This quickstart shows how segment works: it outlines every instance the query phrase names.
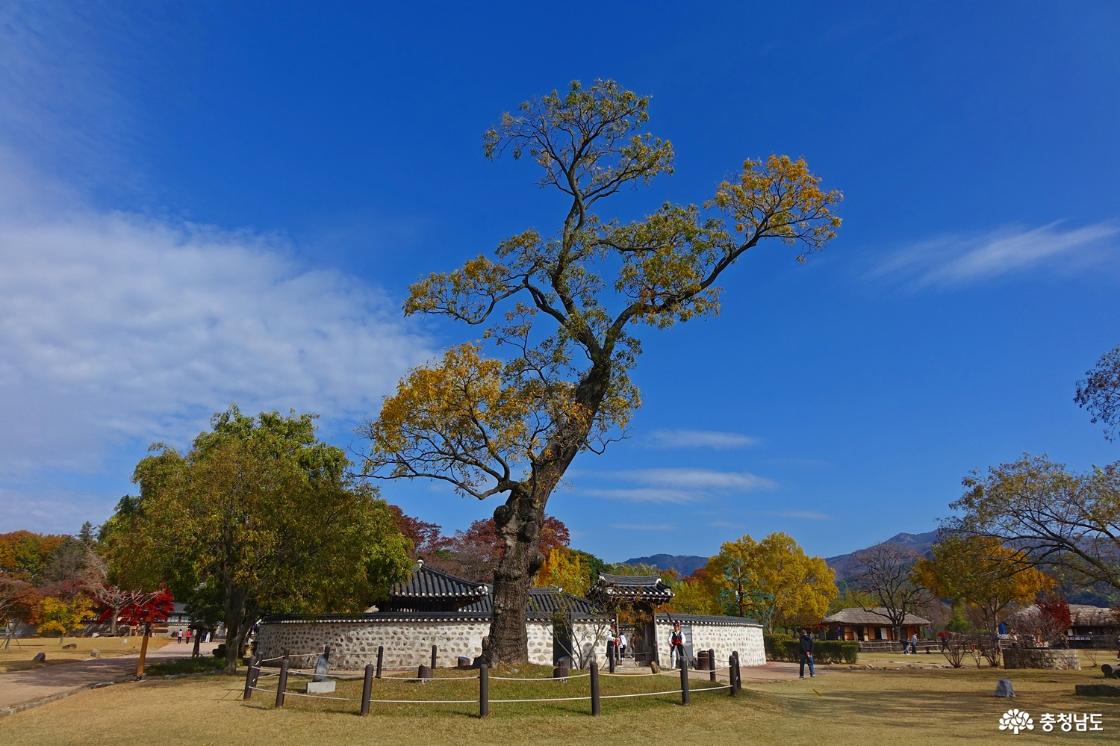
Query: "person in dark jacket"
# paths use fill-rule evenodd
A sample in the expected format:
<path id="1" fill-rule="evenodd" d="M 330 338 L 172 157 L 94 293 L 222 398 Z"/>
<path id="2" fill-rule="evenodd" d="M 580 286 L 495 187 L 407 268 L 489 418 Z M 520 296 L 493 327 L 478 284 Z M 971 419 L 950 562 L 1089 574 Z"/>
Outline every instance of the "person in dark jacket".
<path id="1" fill-rule="evenodd" d="M 803 629 L 799 640 L 800 656 L 800 678 L 805 679 L 805 668 L 807 662 L 809 670 L 810 678 L 815 677 L 813 657 L 813 649 L 814 643 L 812 638 L 807 629 Z"/>

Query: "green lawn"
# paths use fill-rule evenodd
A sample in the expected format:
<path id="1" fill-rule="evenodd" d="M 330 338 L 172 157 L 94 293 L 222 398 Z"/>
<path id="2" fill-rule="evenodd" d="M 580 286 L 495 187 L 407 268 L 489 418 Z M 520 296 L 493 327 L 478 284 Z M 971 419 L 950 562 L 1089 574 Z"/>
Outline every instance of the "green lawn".
<path id="1" fill-rule="evenodd" d="M 375 699 L 469 699 L 462 705 L 375 704 L 370 718 L 357 717 L 358 703 L 290 696 L 284 710 L 274 710 L 272 692 L 259 692 L 247 703 L 240 699 L 243 679 L 218 675 L 160 679 L 93 690 L 0 720 L 0 743 L 107 744 L 145 741 L 157 736 L 164 744 L 255 744 L 351 742 L 361 739 L 398 743 L 643 743 L 671 741 L 678 743 L 945 743 L 1011 737 L 997 730 L 998 717 L 1012 704 L 1038 717 L 1042 712 L 1096 712 L 1104 715 L 1104 733 L 1043 734 L 1038 731 L 1016 737 L 1016 743 L 1056 743 L 1115 742 L 1120 731 L 1120 701 L 1074 697 L 1073 684 L 1102 680 L 1090 672 L 1003 671 L 990 669 L 868 670 L 833 667 L 814 680 L 748 685 L 738 698 L 730 698 L 725 690 L 694 694 L 691 706 L 682 707 L 677 694 L 629 700 L 603 700 L 603 716 L 591 718 L 588 703 L 493 704 L 490 719 L 477 718 L 477 681 L 424 684 L 382 681 L 375 685 Z M 577 696 L 587 691 L 587 679 L 572 679 L 568 684 L 491 681 L 493 700 L 526 696 Z M 676 676 L 603 680 L 603 694 L 677 688 Z M 1020 696 L 1012 703 L 992 696 L 997 678 L 1012 678 Z M 361 681 L 342 681 L 335 696 L 358 699 Z M 275 677 L 262 678 L 261 687 L 273 688 Z M 293 676 L 291 690 L 302 690 Z M 441 678 L 457 672 L 440 671 Z"/>

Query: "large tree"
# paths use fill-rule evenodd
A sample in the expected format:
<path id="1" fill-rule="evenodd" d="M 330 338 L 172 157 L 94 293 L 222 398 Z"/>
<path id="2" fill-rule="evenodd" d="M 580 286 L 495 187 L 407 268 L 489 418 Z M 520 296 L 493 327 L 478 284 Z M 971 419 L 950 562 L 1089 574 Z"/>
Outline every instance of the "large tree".
<path id="1" fill-rule="evenodd" d="M 837 592 L 834 573 L 822 558 L 807 555 L 792 537 L 778 531 L 757 542 L 748 535 L 723 544 L 719 554 L 709 561 L 708 569 L 720 582 L 724 590 L 725 605 L 740 616 L 754 615 L 770 632 L 776 627 L 800 626 L 819 622 Z"/>
<path id="2" fill-rule="evenodd" d="M 1120 595 L 1120 462 L 1101 467 L 1094 467 L 1083 474 L 1076 474 L 1042 456 L 1024 455 L 1021 459 L 990 468 L 986 473 L 974 473 L 963 480 L 965 493 L 951 506 L 960 513 L 947 524 L 961 535 L 989 537 L 1023 552 L 1030 562 L 1063 575 L 1073 575 L 1076 579 L 1106 586 L 1116 595 Z"/>
<path id="3" fill-rule="evenodd" d="M 1026 552 L 1006 547 L 997 539 L 980 536 L 962 537 L 949 534 L 932 547 L 930 558 L 922 557 L 915 563 L 914 572 L 917 581 L 937 596 L 950 601 L 955 605 L 962 603 L 972 606 L 979 614 L 987 631 L 995 632 L 1002 613 L 1014 604 L 1028 604 L 1033 602 L 1038 594 L 1055 586 L 1053 579 L 1034 568 Z"/>
<path id="4" fill-rule="evenodd" d="M 823 189 L 804 161 L 774 155 L 763 161 L 746 161 L 737 179 L 719 184 L 712 199 L 702 206 L 666 203 L 643 219 L 625 224 L 603 211 L 609 197 L 673 169 L 671 143 L 641 131 L 648 118 L 649 99 L 602 80 L 586 89 L 574 82 L 566 93 L 553 92 L 508 113 L 484 137 L 485 155 L 529 156 L 541 169 L 540 185 L 558 191 L 563 203 L 552 233 L 529 229 L 500 243 L 492 256 L 480 255 L 456 270 L 431 275 L 412 286 L 405 313 L 431 313 L 485 328 L 481 340 L 452 347 L 439 362 L 412 372 L 386 401 L 368 431 L 372 444 L 365 471 L 377 477 L 441 479 L 461 494 L 481 499 L 505 496 L 493 513 L 503 552 L 494 576 L 494 613 L 487 656 L 491 662 L 527 660 L 525 616 L 528 587 L 543 558 L 537 546 L 546 504 L 577 453 L 588 450 L 599 452 L 626 424 L 640 400 L 629 375 L 640 352 L 638 327 L 662 328 L 718 311 L 721 275 L 747 252 L 769 238 L 792 246 L 800 260 L 832 238 L 840 220 L 831 213 L 840 193 Z M 497 345 L 499 358 L 484 354 L 485 344 Z"/>
<path id="5" fill-rule="evenodd" d="M 343 451 L 316 440 L 312 414 L 284 416 L 274 412 L 249 418 L 234 407 L 211 418 L 212 430 L 199 435 L 186 455 L 162 445 L 137 465 L 134 478 L 141 488 L 139 497 L 123 500 L 104 538 L 114 569 L 114 577 L 125 587 L 147 587 L 166 579 L 175 592 L 221 602 L 227 634 L 227 669 L 232 670 L 249 627 L 260 612 L 320 613 L 326 610 L 358 611 L 385 594 L 390 584 L 405 575 L 409 566 L 407 539 L 397 530 L 392 512 L 365 484 L 352 482 Z"/>

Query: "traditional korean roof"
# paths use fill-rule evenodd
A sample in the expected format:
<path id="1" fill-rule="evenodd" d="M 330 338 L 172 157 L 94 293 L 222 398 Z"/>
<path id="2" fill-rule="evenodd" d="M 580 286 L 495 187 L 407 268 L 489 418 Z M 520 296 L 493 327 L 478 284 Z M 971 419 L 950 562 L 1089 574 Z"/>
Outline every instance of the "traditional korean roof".
<path id="1" fill-rule="evenodd" d="M 672 599 L 674 593 L 661 578 L 654 576 L 628 576 L 601 574 L 589 595 L 603 603 L 620 602 L 639 602 L 665 603 Z"/>
<path id="2" fill-rule="evenodd" d="M 427 566 L 420 560 L 408 580 L 391 585 L 390 598 L 397 599 L 460 599 L 465 600 L 483 597 L 488 593 L 486 584 L 469 581 Z"/>
<path id="3" fill-rule="evenodd" d="M 1120 626 L 1120 615 L 1111 608 L 1080 604 L 1069 604 L 1071 620 L 1071 627 L 1103 627 Z M 1028 621 L 1040 613 L 1038 606 L 1033 604 L 1019 610 L 1010 616 L 1010 621 Z"/>
<path id="4" fill-rule="evenodd" d="M 576 619 L 593 618 L 606 615 L 588 599 L 569 594 L 557 587 L 530 588 L 527 609 L 527 618 L 534 620 L 551 619 L 555 613 L 571 613 Z M 484 597 L 462 608 L 462 612 L 477 613 L 489 616 L 493 613 L 492 587 L 487 586 L 489 593 Z"/>
<path id="5" fill-rule="evenodd" d="M 884 607 L 877 607 L 872 609 L 858 608 L 846 608 L 824 618 L 823 623 L 879 625 L 887 625 L 891 623 Z M 903 625 L 915 625 L 922 626 L 932 624 L 928 620 L 908 612 L 902 622 Z"/>
<path id="6" fill-rule="evenodd" d="M 706 615 L 697 615 L 661 612 L 655 615 L 656 624 L 671 624 L 676 621 L 685 624 L 711 625 L 718 626 L 761 626 L 756 621 L 741 617 Z"/>

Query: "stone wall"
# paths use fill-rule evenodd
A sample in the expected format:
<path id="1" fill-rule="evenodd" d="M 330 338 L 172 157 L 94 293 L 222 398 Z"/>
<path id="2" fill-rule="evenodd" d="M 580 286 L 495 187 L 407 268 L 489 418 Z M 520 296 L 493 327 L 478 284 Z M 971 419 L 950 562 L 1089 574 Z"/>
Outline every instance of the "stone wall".
<path id="1" fill-rule="evenodd" d="M 1077 651 L 1073 650 L 1042 648 L 1025 648 L 1011 647 L 1003 649 L 1003 667 L 1007 669 L 1024 669 L 1028 668 L 1039 669 L 1074 670 L 1080 670 L 1080 664 Z"/>
<path id="2" fill-rule="evenodd" d="M 717 667 L 726 666 L 729 657 L 733 651 L 738 651 L 741 666 L 760 666 L 766 663 L 762 629 L 761 625 L 730 617 L 720 621 L 682 620 L 683 624 L 691 627 L 693 654 L 701 650 L 714 649 Z M 667 665 L 669 661 L 669 643 L 672 632 L 672 622 L 660 617 L 656 621 L 656 637 L 659 654 L 662 665 Z"/>
<path id="3" fill-rule="evenodd" d="M 271 658 L 288 653 L 303 655 L 294 664 L 306 666 L 330 643 L 333 668 L 355 670 L 375 661 L 379 644 L 385 646 L 384 663 L 385 668 L 409 668 L 430 662 L 431 646 L 437 645 L 437 666 L 455 666 L 459 655 L 473 659 L 482 653 L 482 638 L 489 633 L 489 619 L 445 621 L 311 620 L 261 622 L 258 635 L 257 651 L 261 658 Z M 553 665 L 553 637 L 551 621 L 528 621 L 527 628 L 529 660 L 532 664 Z M 600 661 L 605 660 L 605 635 L 596 636 L 599 625 L 588 623 L 575 623 L 575 638 L 585 651 L 597 655 Z"/>

